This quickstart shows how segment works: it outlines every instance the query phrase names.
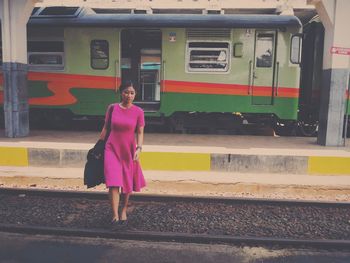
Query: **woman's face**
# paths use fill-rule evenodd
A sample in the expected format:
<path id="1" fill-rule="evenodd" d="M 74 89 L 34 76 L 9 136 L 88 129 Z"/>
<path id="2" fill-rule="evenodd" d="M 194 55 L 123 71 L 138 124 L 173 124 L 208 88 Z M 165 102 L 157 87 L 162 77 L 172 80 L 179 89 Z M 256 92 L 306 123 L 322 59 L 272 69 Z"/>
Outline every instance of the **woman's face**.
<path id="1" fill-rule="evenodd" d="M 132 86 L 130 86 L 128 87 L 122 91 L 121 95 L 122 97 L 122 101 L 125 103 L 132 103 L 135 98 L 136 93 L 134 87 Z"/>

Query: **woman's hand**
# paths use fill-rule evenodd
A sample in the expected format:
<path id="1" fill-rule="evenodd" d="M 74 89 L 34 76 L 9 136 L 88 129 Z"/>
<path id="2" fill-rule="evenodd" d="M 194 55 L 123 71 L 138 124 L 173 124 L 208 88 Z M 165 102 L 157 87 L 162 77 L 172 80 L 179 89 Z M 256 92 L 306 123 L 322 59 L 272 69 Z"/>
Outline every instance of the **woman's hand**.
<path id="1" fill-rule="evenodd" d="M 142 150 L 143 139 L 144 127 L 142 126 L 143 127 L 138 127 L 136 137 L 136 146 L 137 144 L 136 150 L 134 156 L 134 161 L 138 161 L 140 156 L 140 154 Z"/>
<path id="2" fill-rule="evenodd" d="M 137 148 L 135 152 L 133 160 L 136 161 L 138 161 L 140 157 L 141 149 L 139 148 Z"/>
<path id="3" fill-rule="evenodd" d="M 104 126 L 100 134 L 99 140 L 100 139 L 101 140 L 105 140 L 106 133 L 107 131 L 105 126 Z"/>

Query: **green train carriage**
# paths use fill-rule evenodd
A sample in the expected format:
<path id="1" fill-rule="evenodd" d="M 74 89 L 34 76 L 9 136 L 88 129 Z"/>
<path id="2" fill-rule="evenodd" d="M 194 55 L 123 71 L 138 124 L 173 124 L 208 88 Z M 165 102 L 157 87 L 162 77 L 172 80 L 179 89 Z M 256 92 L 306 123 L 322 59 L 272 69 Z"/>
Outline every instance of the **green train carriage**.
<path id="1" fill-rule="evenodd" d="M 31 119 L 68 120 L 75 116 L 86 116 L 90 118 L 104 115 L 107 105 L 118 100 L 117 89 L 122 80 L 131 80 L 139 87 L 136 103 L 144 109 L 146 117 L 159 122 L 170 119 L 180 127 L 188 120 L 196 124 L 196 120 L 204 120 L 205 125 L 209 126 L 206 117 L 214 116 L 213 121 L 222 118 L 226 124 L 232 120 L 246 118 L 252 120 L 273 118 L 280 121 L 288 121 L 297 120 L 299 90 L 301 47 L 301 23 L 295 16 L 263 15 L 195 15 L 101 14 L 88 12 L 84 9 L 77 9 L 73 14 L 63 19 L 56 15 L 40 15 L 39 10 L 30 18 L 28 25 L 29 102 Z"/>

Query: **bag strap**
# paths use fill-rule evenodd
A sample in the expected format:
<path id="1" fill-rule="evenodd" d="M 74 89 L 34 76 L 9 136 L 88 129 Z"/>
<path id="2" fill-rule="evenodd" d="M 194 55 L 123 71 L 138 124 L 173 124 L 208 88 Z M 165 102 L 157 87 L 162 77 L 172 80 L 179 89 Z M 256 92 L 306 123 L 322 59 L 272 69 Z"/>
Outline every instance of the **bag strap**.
<path id="1" fill-rule="evenodd" d="M 107 130 L 104 141 L 107 142 L 109 136 L 111 131 L 111 122 L 112 114 L 114 109 L 114 105 L 112 105 L 109 109 L 108 115 Z"/>

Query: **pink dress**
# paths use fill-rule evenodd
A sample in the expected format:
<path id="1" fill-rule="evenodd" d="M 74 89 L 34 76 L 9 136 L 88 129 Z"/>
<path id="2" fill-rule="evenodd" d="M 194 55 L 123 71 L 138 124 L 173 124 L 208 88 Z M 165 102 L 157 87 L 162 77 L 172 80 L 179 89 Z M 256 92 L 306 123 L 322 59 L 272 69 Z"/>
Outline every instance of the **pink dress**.
<path id="1" fill-rule="evenodd" d="M 130 193 L 133 191 L 139 192 L 141 188 L 146 185 L 139 161 L 134 161 L 133 159 L 136 148 L 135 132 L 138 127 L 143 127 L 145 124 L 144 117 L 144 113 L 142 109 L 133 104 L 130 108 L 126 109 L 121 108 L 119 104 L 113 104 L 109 106 L 106 114 L 105 121 L 107 124 L 109 108 L 112 106 L 114 107 L 111 120 L 111 132 L 105 146 L 105 157 L 104 162 L 105 182 L 107 187 L 122 187 L 122 193 Z"/>

